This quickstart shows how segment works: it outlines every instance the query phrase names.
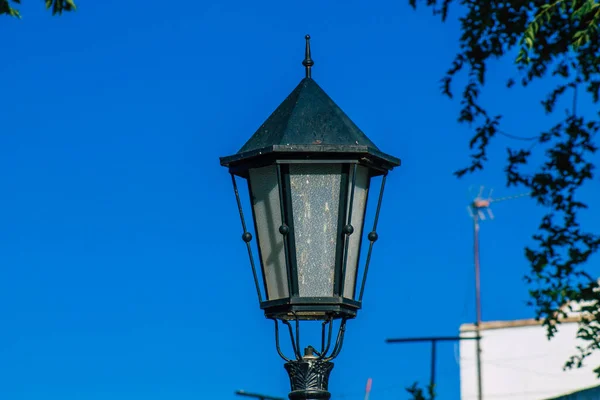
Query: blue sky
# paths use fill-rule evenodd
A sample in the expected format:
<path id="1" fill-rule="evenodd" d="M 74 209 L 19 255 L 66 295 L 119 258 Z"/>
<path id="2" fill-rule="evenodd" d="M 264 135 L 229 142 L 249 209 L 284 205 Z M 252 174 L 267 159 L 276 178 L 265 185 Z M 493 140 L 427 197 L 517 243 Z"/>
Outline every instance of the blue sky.
<path id="1" fill-rule="evenodd" d="M 499 138 L 486 171 L 458 181 L 451 173 L 467 163 L 470 128 L 456 124 L 459 103 L 440 96 L 439 81 L 457 49 L 458 27 L 455 23 L 440 24 L 426 9 L 414 13 L 404 1 L 346 2 L 343 7 L 334 2 L 163 2 L 79 1 L 79 12 L 54 19 L 43 10 L 43 2 L 30 0 L 20 8 L 24 19 L 1 19 L 2 53 L 0 95 L 0 221 L 0 300 L 3 325 L 0 332 L 0 397 L 13 400 L 233 399 L 236 388 L 286 396 L 290 385 L 274 346 L 272 327 L 258 308 L 229 177 L 217 157 L 235 153 L 303 77 L 304 34 L 313 36 L 313 78 L 382 150 L 401 158 L 404 164 L 389 177 L 363 310 L 348 326 L 346 342 L 331 377 L 330 388 L 336 399 L 361 399 L 367 378 L 373 377 L 372 400 L 407 399 L 404 388 L 416 380 L 426 382 L 429 370 L 428 345 L 385 345 L 384 338 L 457 334 L 459 325 L 474 320 L 471 221 L 466 213 L 470 186 L 484 184 L 499 196 L 519 194 L 519 189 L 505 189 L 502 168 L 509 139 Z M 528 318 L 527 289 L 521 278 L 528 268 L 522 252 L 544 211 L 526 198 L 495 205 L 496 220 L 484 223 L 481 230 L 483 306 L 484 320 Z M 484 102 L 505 116 L 504 131 L 529 137 L 556 119 L 545 117 L 538 100 L 548 84 L 537 84 L 527 90 L 502 88 L 506 78 L 514 75 L 510 60 L 492 65 Z M 451 343 L 438 347 L 438 380 L 440 399 L 459 398 L 458 353 Z M 593 210 L 586 213 L 586 225 L 599 226 L 600 214 Z M 588 200 L 599 189 L 587 188 Z"/>

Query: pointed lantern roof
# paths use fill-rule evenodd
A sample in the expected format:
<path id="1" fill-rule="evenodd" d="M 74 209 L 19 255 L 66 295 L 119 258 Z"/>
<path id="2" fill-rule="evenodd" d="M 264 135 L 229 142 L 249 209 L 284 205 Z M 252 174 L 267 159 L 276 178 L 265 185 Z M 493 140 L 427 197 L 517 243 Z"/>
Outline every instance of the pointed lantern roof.
<path id="1" fill-rule="evenodd" d="M 235 155 L 220 158 L 223 166 L 232 166 L 259 157 L 298 157 L 323 158 L 329 155 L 339 157 L 341 153 L 360 155 L 364 160 L 379 164 L 385 169 L 390 169 L 401 164 L 399 159 L 380 151 L 377 147 L 356 125 L 311 77 L 311 68 L 314 64 L 310 54 L 310 36 L 306 35 L 306 56 L 303 64 L 306 69 L 306 76 Z"/>

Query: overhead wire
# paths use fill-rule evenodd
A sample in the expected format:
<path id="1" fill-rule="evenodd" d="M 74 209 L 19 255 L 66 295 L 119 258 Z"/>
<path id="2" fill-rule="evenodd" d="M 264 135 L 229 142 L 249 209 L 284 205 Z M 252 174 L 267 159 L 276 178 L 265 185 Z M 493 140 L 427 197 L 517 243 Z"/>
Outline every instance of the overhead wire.
<path id="1" fill-rule="evenodd" d="M 528 141 L 538 140 L 540 137 L 541 136 L 523 137 L 519 136 L 510 134 L 504 131 L 500 130 L 496 130 L 496 132 L 504 136 L 515 140 Z"/>

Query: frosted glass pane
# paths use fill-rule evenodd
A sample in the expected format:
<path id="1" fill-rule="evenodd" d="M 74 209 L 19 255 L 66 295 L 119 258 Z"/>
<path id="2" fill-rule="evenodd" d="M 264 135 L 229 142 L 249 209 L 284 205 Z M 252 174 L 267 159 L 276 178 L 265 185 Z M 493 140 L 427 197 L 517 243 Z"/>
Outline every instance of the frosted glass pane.
<path id="1" fill-rule="evenodd" d="M 340 164 L 311 164 L 307 165 L 290 164 L 290 179 L 298 276 L 299 296 L 333 296 L 336 248 L 338 229 L 338 223 L 341 169 Z"/>
<path id="2" fill-rule="evenodd" d="M 346 270 L 346 274 L 344 286 L 344 297 L 352 299 L 354 298 L 359 259 L 360 257 L 360 246 L 362 238 L 364 226 L 364 218 L 368 194 L 369 172 L 367 168 L 361 166 L 357 166 L 351 223 L 354 228 L 353 234 L 349 236 L 348 256 Z M 353 168 L 351 168 L 351 175 L 348 183 L 350 192 L 351 189 Z M 349 192 L 348 203 L 349 208 L 350 194 Z"/>
<path id="3" fill-rule="evenodd" d="M 276 166 L 268 166 L 249 170 L 253 210 L 254 211 L 256 231 L 258 238 L 260 253 L 268 300 L 278 299 L 288 297 L 288 289 L 283 236 L 279 233 L 279 228 L 282 224 Z"/>

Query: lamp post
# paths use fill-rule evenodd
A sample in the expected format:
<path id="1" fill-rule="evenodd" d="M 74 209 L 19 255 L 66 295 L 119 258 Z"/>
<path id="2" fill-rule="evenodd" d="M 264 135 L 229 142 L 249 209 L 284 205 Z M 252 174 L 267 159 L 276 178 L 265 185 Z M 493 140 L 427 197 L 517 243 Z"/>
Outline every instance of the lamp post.
<path id="1" fill-rule="evenodd" d="M 377 226 L 387 172 L 400 165 L 400 160 L 380 151 L 317 84 L 312 78 L 311 69 L 314 63 L 311 57 L 310 38 L 307 34 L 304 62 L 306 76 L 237 153 L 220 159 L 221 165 L 229 168 L 243 228 L 242 239 L 246 244 L 259 303 L 266 317 L 274 321 L 277 352 L 284 360 L 291 384 L 290 400 L 329 399 L 328 378 L 333 365 L 332 361 L 341 351 L 347 320 L 355 317 L 361 306 L 373 245 L 378 240 Z M 300 321 L 318 321 L 322 323 L 321 345 L 319 349 L 309 346 L 302 350 L 300 339 Z M 243 208 L 237 185 L 239 179 L 247 181 L 260 269 L 256 265 L 253 255 L 253 237 L 244 218 Z M 375 197 L 376 209 L 370 231 L 365 233 L 366 210 L 372 178 L 382 176 L 381 185 Z M 289 357 L 282 352 L 279 341 L 280 323 L 287 327 L 294 353 Z M 364 267 L 359 275 L 359 263 L 364 235 L 369 242 Z M 340 320 L 338 335 L 333 335 L 334 320 Z"/>

